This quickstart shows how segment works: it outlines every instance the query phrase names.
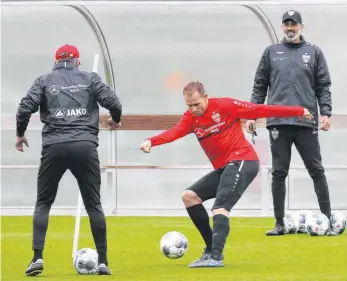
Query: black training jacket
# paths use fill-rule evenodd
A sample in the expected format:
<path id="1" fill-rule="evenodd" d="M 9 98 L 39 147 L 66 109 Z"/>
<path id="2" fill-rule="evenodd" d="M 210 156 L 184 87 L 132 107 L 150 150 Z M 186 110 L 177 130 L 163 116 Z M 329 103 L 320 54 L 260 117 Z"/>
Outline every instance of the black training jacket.
<path id="1" fill-rule="evenodd" d="M 23 97 L 18 108 L 16 116 L 17 128 L 17 136 L 23 136 L 27 128 L 31 115 L 39 110 L 41 122 L 44 124 L 42 132 L 42 146 L 44 146 L 56 143 L 85 140 L 95 142 L 98 146 L 99 120 L 99 105 L 109 110 L 113 120 L 116 122 L 120 122 L 122 111 L 122 106 L 117 95 L 109 86 L 102 82 L 101 78 L 97 73 L 80 71 L 75 65 L 70 62 L 59 62 L 54 67 L 52 72 L 38 77 L 28 91 L 25 97 Z"/>
<path id="2" fill-rule="evenodd" d="M 290 43 L 283 41 L 267 47 L 262 56 L 256 72 L 251 100 L 252 103 L 263 104 L 267 96 L 267 104 L 274 105 L 299 105 L 308 109 L 315 118 L 312 120 L 301 120 L 297 117 L 289 118 L 267 118 L 267 127 L 274 125 L 296 125 L 317 128 L 319 124 L 318 115 L 325 115 L 330 117 L 332 113 L 332 105 L 330 88 L 331 84 L 330 76 L 327 64 L 323 53 L 319 47 L 311 43 L 306 42 L 302 36 L 299 44 Z M 318 113 L 318 106 L 320 111 Z"/>

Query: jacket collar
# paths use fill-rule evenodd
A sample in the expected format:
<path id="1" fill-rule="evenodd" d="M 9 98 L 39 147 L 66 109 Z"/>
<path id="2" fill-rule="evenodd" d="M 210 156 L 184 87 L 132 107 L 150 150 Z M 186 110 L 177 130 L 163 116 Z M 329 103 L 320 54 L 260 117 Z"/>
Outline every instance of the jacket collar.
<path id="1" fill-rule="evenodd" d="M 282 43 L 287 46 L 293 48 L 298 48 L 305 44 L 306 42 L 305 38 L 301 35 L 300 36 L 300 43 L 296 43 L 288 42 L 285 37 L 282 39 Z"/>
<path id="2" fill-rule="evenodd" d="M 74 64 L 68 61 L 65 62 L 59 62 L 54 65 L 53 70 L 64 68 L 69 69 L 74 69 L 78 67 Z"/>

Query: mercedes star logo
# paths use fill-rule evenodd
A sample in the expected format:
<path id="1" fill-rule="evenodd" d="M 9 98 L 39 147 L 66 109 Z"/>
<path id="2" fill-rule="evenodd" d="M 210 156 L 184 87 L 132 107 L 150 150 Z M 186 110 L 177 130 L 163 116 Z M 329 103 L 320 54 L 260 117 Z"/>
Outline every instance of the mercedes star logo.
<path id="1" fill-rule="evenodd" d="M 204 130 L 202 128 L 198 128 L 194 130 L 194 132 L 198 138 L 202 137 L 204 134 Z"/>
<path id="2" fill-rule="evenodd" d="M 55 95 L 59 93 L 60 89 L 59 90 L 59 86 L 55 85 L 52 85 L 51 87 L 50 85 L 49 92 L 51 95 Z"/>

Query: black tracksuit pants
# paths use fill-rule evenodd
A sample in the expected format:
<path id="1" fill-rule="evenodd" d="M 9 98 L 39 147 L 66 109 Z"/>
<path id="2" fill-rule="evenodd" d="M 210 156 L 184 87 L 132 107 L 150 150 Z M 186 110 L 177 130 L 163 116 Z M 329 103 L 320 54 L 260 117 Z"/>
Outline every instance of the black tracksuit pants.
<path id="1" fill-rule="evenodd" d="M 280 219 L 284 217 L 285 195 L 286 195 L 285 182 L 290 165 L 292 144 L 294 144 L 302 159 L 307 170 L 313 181 L 315 192 L 317 196 L 321 212 L 330 218 L 331 210 L 328 185 L 322 164 L 322 160 L 318 135 L 318 130 L 316 129 L 306 127 L 289 125 L 281 125 L 279 126 L 273 126 L 269 127 L 271 151 L 272 155 L 272 192 L 275 218 Z"/>
<path id="2" fill-rule="evenodd" d="M 69 169 L 76 179 L 82 196 L 85 207 L 89 217 L 92 232 L 97 252 L 102 255 L 106 255 L 107 249 L 106 223 L 100 199 L 100 187 L 101 183 L 100 166 L 98 155 L 97 146 L 95 143 L 88 141 L 76 141 L 74 142 L 68 142 L 49 145 L 42 148 L 42 153 L 41 162 L 38 174 L 37 191 L 37 199 L 33 219 L 33 250 L 43 250 L 44 248 L 46 233 L 48 226 L 48 218 L 51 207 L 55 200 L 59 183 L 66 170 Z"/>

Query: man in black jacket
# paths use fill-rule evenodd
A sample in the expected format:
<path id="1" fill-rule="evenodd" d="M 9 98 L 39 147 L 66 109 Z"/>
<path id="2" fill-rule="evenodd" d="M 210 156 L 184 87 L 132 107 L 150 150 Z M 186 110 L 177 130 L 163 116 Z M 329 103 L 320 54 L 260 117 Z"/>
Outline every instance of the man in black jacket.
<path id="1" fill-rule="evenodd" d="M 331 210 L 328 186 L 322 163 L 318 134 L 318 128 L 320 123 L 322 130 L 328 131 L 330 127 L 330 119 L 332 111 L 330 86 L 331 82 L 328 67 L 323 53 L 319 47 L 306 41 L 302 35 L 303 26 L 300 12 L 291 10 L 283 14 L 282 21 L 282 27 L 285 35 L 281 42 L 267 47 L 262 56 L 256 72 L 251 102 L 259 104 L 263 104 L 267 98 L 267 104 L 300 105 L 308 109 L 314 117 L 311 121 L 297 118 L 268 118 L 267 127 L 270 133 L 270 138 L 272 158 L 272 190 L 274 210 L 276 221 L 274 229 L 267 232 L 268 236 L 284 234 L 284 211 L 286 190 L 285 185 L 285 179 L 288 173 L 291 157 L 291 148 L 294 143 L 313 181 L 321 212 L 330 218 Z M 247 120 L 246 125 L 247 130 L 251 132 L 255 130 L 255 120 Z M 333 231 L 328 231 L 328 235 L 334 235 Z M 321 116 L 319 122 L 318 118 L 319 112 Z"/>
<path id="2" fill-rule="evenodd" d="M 40 117 L 43 124 L 41 161 L 38 173 L 37 192 L 37 199 L 33 216 L 33 246 L 34 256 L 26 271 L 26 275 L 33 276 L 40 274 L 43 270 L 43 253 L 50 209 L 55 199 L 59 183 L 64 173 L 68 168 L 77 180 L 84 204 L 90 220 L 91 229 L 98 254 L 98 275 L 112 275 L 108 267 L 107 250 L 106 222 L 100 199 L 100 186 L 101 182 L 99 157 L 97 149 L 98 145 L 99 121 L 99 104 L 103 107 L 108 109 L 112 117 L 108 120 L 109 126 L 117 129 L 121 123 L 122 106 L 116 93 L 103 83 L 99 75 L 93 72 L 79 71 L 80 58 L 78 49 L 71 45 L 64 45 L 56 50 L 56 61 L 52 71 L 37 78 L 21 102 L 16 115 L 17 123 L 17 131 L 16 150 L 23 152 L 23 144 L 29 145 L 24 135 L 32 114 L 40 110 Z"/>

